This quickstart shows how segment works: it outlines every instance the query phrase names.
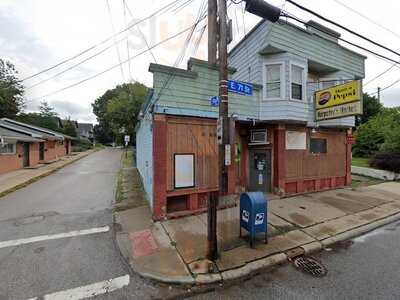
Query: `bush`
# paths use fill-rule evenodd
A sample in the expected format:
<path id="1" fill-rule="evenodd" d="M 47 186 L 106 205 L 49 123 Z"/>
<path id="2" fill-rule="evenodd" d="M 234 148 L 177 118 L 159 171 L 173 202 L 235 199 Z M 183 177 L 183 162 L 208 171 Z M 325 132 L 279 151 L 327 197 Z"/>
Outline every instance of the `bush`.
<path id="1" fill-rule="evenodd" d="M 93 148 L 93 145 L 89 141 L 80 139 L 72 142 L 72 151 L 75 152 L 82 152 Z"/>
<path id="2" fill-rule="evenodd" d="M 370 162 L 370 165 L 375 168 L 381 169 L 398 173 L 400 173 L 400 154 L 398 153 L 376 153 Z"/>

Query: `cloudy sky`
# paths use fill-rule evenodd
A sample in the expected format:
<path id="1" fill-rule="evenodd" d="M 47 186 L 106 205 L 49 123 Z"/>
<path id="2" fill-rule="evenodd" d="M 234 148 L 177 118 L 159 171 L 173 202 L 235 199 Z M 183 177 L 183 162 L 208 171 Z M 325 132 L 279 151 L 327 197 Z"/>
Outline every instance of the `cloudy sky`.
<path id="1" fill-rule="evenodd" d="M 203 35 L 205 20 L 197 26 L 191 45 L 185 46 L 186 32 L 168 42 L 154 48 L 151 52 L 147 51 L 147 45 L 152 46 L 167 38 L 190 27 L 195 21 L 204 0 L 181 0 L 166 12 L 149 19 L 112 39 L 111 36 L 173 1 L 171 0 L 124 0 L 129 9 L 124 9 L 123 0 L 64 0 L 0 0 L 0 56 L 14 63 L 19 72 L 19 78 L 23 79 L 72 57 L 92 47 L 89 51 L 49 71 L 23 81 L 28 111 L 36 110 L 40 100 L 45 99 L 64 117 L 69 116 L 80 121 L 95 122 L 95 117 L 91 112 L 91 103 L 108 89 L 125 82 L 138 80 L 151 87 L 152 79 L 147 66 L 152 62 L 173 65 L 185 47 L 185 55 L 179 66 L 184 67 L 189 56 L 205 59 L 207 51 L 206 44 L 206 31 Z M 356 0 L 351 1 L 339 0 L 296 0 L 300 3 L 330 18 L 395 50 L 400 50 L 400 29 L 397 25 L 399 6 L 396 1 L 381 0 L 378 6 L 376 1 Z M 231 3 L 228 12 L 234 23 L 234 40 L 230 46 L 234 46 L 260 19 L 243 11 L 243 3 L 238 5 Z M 368 57 L 366 64 L 366 82 L 389 67 L 391 63 L 356 49 Z M 378 86 L 384 88 L 400 78 L 400 70 L 396 66 L 383 76 L 365 86 L 364 91 L 375 92 Z M 383 103 L 388 106 L 399 105 L 400 83 L 382 92 Z M 270 2 L 305 20 L 313 18 L 283 0 L 271 0 Z M 373 46 L 345 32 L 338 30 L 345 38 L 398 60 L 396 56 Z M 121 68 L 116 65 L 131 58 L 130 63 L 124 62 Z M 111 70 L 95 76 L 107 69 Z"/>

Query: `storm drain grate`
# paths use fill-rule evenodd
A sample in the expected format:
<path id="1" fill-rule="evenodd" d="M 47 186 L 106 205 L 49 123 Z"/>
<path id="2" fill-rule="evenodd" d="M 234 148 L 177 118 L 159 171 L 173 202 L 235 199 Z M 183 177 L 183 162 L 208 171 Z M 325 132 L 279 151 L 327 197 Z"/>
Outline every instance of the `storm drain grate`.
<path id="1" fill-rule="evenodd" d="M 327 269 L 319 262 L 315 259 L 311 257 L 300 256 L 293 259 L 293 263 L 295 267 L 303 272 L 311 275 L 317 277 L 322 277 L 326 275 L 327 273 Z"/>

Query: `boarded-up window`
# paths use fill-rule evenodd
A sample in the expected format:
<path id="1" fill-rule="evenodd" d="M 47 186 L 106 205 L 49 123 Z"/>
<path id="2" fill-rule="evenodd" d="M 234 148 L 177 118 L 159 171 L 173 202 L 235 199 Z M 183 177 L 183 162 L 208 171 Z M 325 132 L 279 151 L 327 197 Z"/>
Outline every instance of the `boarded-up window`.
<path id="1" fill-rule="evenodd" d="M 327 153 L 327 139 L 317 138 L 311 138 L 310 141 L 310 152 L 314 154 Z"/>
<path id="2" fill-rule="evenodd" d="M 306 132 L 296 131 L 286 131 L 286 149 L 289 150 L 306 150 Z"/>
<path id="3" fill-rule="evenodd" d="M 175 154 L 175 188 L 181 188 L 194 187 L 195 183 L 194 182 L 194 154 Z"/>

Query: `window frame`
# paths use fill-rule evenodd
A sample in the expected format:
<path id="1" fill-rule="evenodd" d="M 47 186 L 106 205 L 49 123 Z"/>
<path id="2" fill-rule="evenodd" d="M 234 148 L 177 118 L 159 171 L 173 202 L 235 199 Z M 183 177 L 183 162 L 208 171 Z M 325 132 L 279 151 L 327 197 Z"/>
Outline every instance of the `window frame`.
<path id="1" fill-rule="evenodd" d="M 266 100 L 284 100 L 285 98 L 285 88 L 286 84 L 285 71 L 285 61 L 283 60 L 268 60 L 263 62 L 263 99 Z M 267 67 L 273 65 L 279 65 L 280 67 L 280 97 L 267 97 Z"/>
<path id="2" fill-rule="evenodd" d="M 307 67 L 305 64 L 297 62 L 291 61 L 290 60 L 289 67 L 289 78 L 288 78 L 290 90 L 289 99 L 292 101 L 305 102 L 303 103 L 307 102 L 307 92 L 306 94 L 307 86 Z M 292 67 L 295 66 L 303 69 L 302 72 L 302 99 L 300 99 L 292 98 Z"/>
<path id="3" fill-rule="evenodd" d="M 0 151 L 0 155 L 15 155 L 16 153 L 17 144 L 15 143 L 10 142 L 12 143 L 7 143 L 4 145 L 13 145 L 13 152 L 1 153 Z"/>
<path id="4" fill-rule="evenodd" d="M 323 137 L 311 137 L 310 135 L 309 140 L 309 153 L 312 155 L 327 155 L 328 153 L 328 139 Z M 312 139 L 319 140 L 325 140 L 325 144 L 326 152 L 312 152 L 311 149 L 311 141 Z"/>

